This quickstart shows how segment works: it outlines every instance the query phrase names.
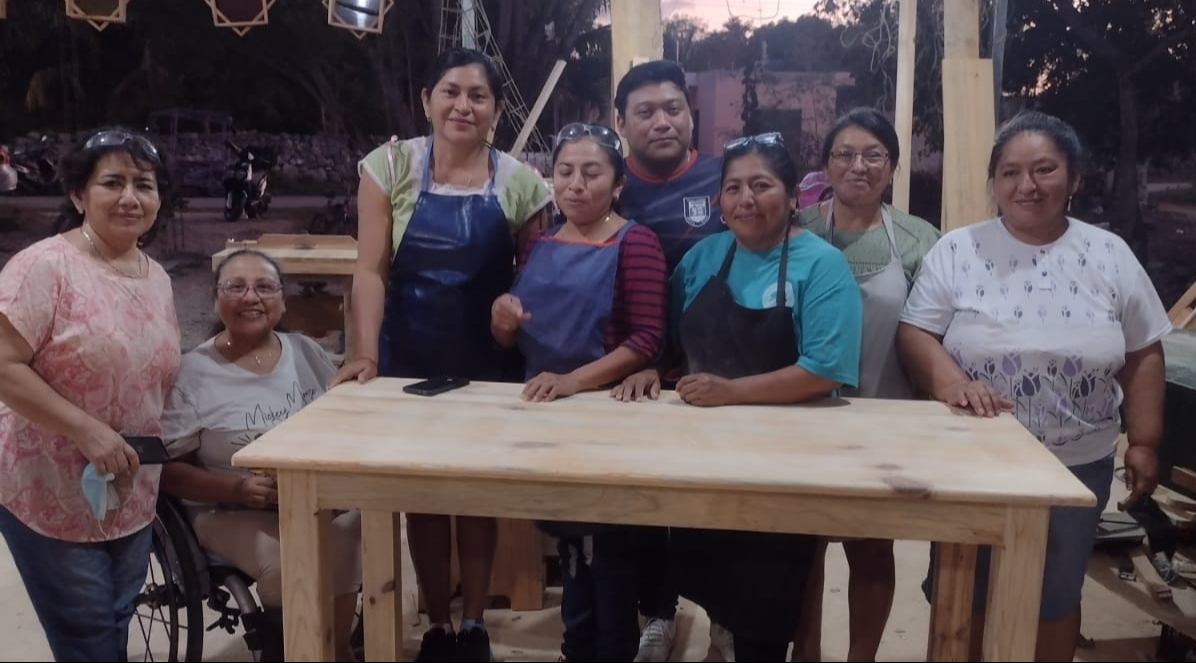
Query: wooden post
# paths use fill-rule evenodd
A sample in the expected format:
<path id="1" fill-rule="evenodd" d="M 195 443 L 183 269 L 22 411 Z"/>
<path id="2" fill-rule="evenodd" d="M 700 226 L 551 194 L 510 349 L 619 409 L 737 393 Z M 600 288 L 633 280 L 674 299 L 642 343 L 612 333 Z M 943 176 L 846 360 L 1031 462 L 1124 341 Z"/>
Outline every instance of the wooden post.
<path id="1" fill-rule="evenodd" d="M 548 100 L 552 94 L 566 65 L 566 60 L 557 60 L 552 69 L 549 76 L 532 108 L 509 153 L 518 158 L 518 154 L 524 147 L 531 133 L 539 119 Z"/>
<path id="2" fill-rule="evenodd" d="M 614 96 L 619 82 L 637 59 L 654 60 L 663 58 L 663 38 L 660 0 L 611 0 L 612 63 L 611 80 L 611 105 L 610 122 L 612 126 L 616 124 L 616 113 L 614 107 Z"/>
<path id="3" fill-rule="evenodd" d="M 944 109 L 944 142 L 942 231 L 946 231 L 983 220 L 991 216 L 992 210 L 985 169 L 995 126 L 992 60 L 979 58 L 979 0 L 944 0 L 944 59 L 942 65 Z"/>
<path id="4" fill-rule="evenodd" d="M 895 118 L 895 127 L 904 161 L 896 172 L 893 185 L 893 205 L 900 210 L 909 210 L 911 180 L 913 159 L 913 128 L 914 66 L 915 61 L 917 0 L 901 0 L 899 4 L 898 53 Z"/>

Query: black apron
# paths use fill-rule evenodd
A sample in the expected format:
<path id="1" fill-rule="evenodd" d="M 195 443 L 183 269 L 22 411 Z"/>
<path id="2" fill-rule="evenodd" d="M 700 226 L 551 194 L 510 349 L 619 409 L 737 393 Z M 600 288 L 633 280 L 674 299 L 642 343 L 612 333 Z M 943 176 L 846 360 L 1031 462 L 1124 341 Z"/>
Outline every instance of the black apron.
<path id="1" fill-rule="evenodd" d="M 736 634 L 758 641 L 790 640 L 796 626 L 815 549 L 815 536 L 702 529 L 673 528 L 671 534 L 672 565 L 680 593 L 705 608 L 711 619 Z M 777 286 L 777 305 L 767 309 L 749 309 L 737 303 L 726 281 L 737 247 L 733 241 L 718 275 L 709 280 L 680 318 L 680 337 L 689 375 L 703 372 L 730 379 L 772 372 L 795 364 L 799 356 L 791 308 L 785 302 L 789 238 L 787 233 L 782 246 Z"/>

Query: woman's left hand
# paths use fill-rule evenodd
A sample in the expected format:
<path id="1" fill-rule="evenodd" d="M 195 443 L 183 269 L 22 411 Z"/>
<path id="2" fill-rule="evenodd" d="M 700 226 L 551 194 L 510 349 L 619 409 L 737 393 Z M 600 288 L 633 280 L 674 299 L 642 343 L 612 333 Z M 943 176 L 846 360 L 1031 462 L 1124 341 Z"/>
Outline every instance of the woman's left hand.
<path id="1" fill-rule="evenodd" d="M 1139 445 L 1131 445 L 1125 453 L 1124 459 L 1126 487 L 1132 492 L 1118 507 L 1123 510 L 1133 505 L 1139 498 L 1153 493 L 1158 483 L 1158 459 L 1157 450 L 1151 447 Z"/>
<path id="2" fill-rule="evenodd" d="M 577 394 L 579 388 L 576 379 L 569 375 L 563 375 L 545 372 L 537 375 L 526 383 L 522 396 L 525 401 L 542 402 L 547 402 Z"/>
<path id="3" fill-rule="evenodd" d="M 676 390 L 681 399 L 688 404 L 705 407 L 710 407 L 735 404 L 737 396 L 733 381 L 706 373 L 683 376 L 677 383 Z"/>

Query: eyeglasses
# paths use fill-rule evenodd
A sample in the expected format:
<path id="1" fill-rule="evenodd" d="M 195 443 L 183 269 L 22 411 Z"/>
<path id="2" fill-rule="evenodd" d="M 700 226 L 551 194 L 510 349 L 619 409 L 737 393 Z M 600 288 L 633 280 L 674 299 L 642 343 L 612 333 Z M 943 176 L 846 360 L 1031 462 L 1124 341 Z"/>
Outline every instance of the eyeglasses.
<path id="1" fill-rule="evenodd" d="M 831 152 L 830 157 L 833 163 L 842 167 L 850 167 L 854 164 L 857 157 L 861 157 L 865 166 L 869 168 L 878 168 L 884 165 L 888 161 L 889 157 L 888 153 L 879 151 L 857 152 L 847 149 Z"/>
<path id="2" fill-rule="evenodd" d="M 133 141 L 154 161 L 160 163 L 161 157 L 155 145 L 148 139 L 142 136 L 119 130 L 105 130 L 97 133 L 90 137 L 84 144 L 84 149 L 91 149 L 101 147 L 113 147 L 120 146 Z"/>
<path id="3" fill-rule="evenodd" d="M 724 151 L 728 151 L 747 147 L 753 144 L 783 146 L 785 145 L 783 137 L 780 132 L 769 132 L 761 134 L 736 138 L 724 144 Z"/>
<path id="4" fill-rule="evenodd" d="M 571 123 L 562 128 L 557 135 L 557 143 L 578 139 L 583 136 L 589 136 L 600 144 L 622 153 L 622 141 L 614 131 L 604 126 L 580 123 Z"/>
<path id="5" fill-rule="evenodd" d="M 219 292 L 231 298 L 239 298 L 244 296 L 251 288 L 260 298 L 265 299 L 271 298 L 279 295 L 282 290 L 282 284 L 272 281 L 258 281 L 251 286 L 243 281 L 228 281 L 218 284 L 217 288 Z"/>

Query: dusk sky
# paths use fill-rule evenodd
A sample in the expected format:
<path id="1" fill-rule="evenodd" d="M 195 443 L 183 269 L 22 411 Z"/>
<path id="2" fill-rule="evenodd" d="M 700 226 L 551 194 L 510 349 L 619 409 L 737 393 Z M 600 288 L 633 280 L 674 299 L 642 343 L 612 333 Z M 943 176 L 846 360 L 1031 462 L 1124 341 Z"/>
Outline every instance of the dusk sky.
<path id="1" fill-rule="evenodd" d="M 708 28 L 718 28 L 733 15 L 738 16 L 750 22 L 759 22 L 762 16 L 764 23 L 785 18 L 793 19 L 811 12 L 817 0 L 661 0 L 662 15 L 666 18 L 681 14 L 697 17 L 706 23 Z"/>

